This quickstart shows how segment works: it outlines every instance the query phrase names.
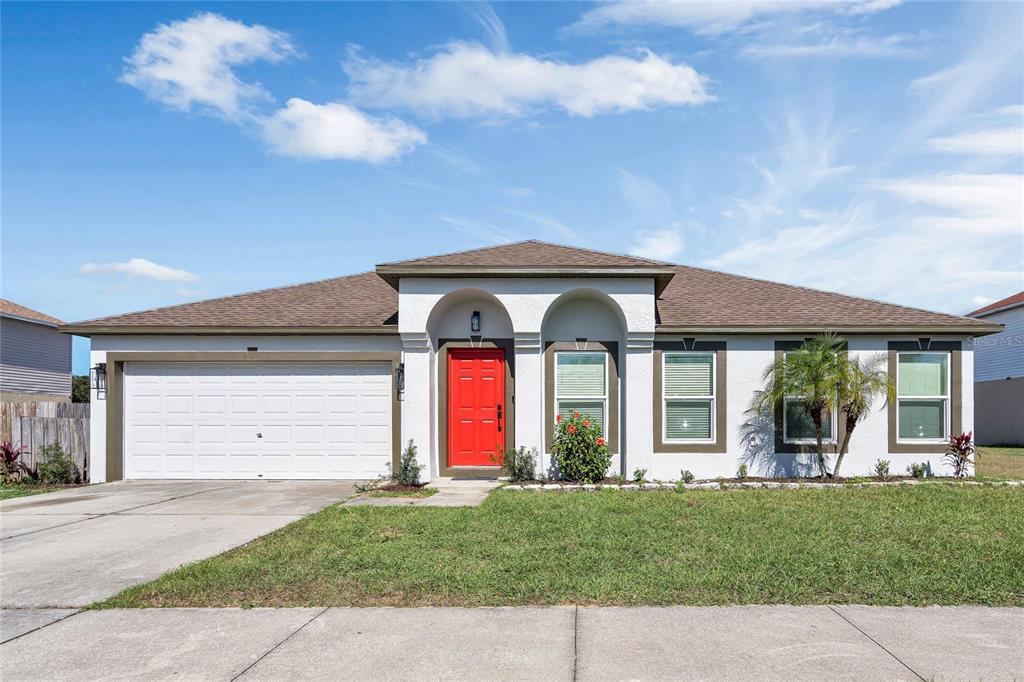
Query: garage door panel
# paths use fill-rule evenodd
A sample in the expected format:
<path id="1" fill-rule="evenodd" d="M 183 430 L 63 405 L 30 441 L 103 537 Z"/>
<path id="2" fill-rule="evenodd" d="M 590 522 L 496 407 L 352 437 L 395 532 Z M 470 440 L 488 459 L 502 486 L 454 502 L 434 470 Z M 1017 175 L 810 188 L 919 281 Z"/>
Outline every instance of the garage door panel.
<path id="1" fill-rule="evenodd" d="M 391 456 L 391 373 L 389 364 L 359 365 L 340 363 L 317 363 L 301 364 L 127 363 L 125 370 L 125 451 L 127 476 L 137 478 L 370 478 L 387 472 Z"/>

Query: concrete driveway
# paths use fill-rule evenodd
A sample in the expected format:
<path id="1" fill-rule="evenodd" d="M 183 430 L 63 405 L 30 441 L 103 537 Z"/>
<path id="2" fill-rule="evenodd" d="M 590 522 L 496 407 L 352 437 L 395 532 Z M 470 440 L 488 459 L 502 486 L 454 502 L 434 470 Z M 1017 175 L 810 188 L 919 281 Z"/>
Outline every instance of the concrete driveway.
<path id="1" fill-rule="evenodd" d="M 110 596 L 131 585 L 147 581 L 181 565 L 208 557 L 242 544 L 354 494 L 352 482 L 304 481 L 142 481 L 113 483 L 0 501 L 0 609 L 47 609 L 59 618 L 64 609 L 76 609 Z M 45 620 L 51 616 L 40 613 L 4 614 L 4 639 L 8 638 L 14 618 Z"/>

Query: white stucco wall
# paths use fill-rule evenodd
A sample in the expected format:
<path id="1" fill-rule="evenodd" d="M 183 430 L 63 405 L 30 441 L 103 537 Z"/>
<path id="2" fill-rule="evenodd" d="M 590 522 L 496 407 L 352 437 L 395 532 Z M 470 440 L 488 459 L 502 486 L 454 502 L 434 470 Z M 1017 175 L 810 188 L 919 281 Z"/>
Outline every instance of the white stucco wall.
<path id="1" fill-rule="evenodd" d="M 437 338 L 468 337 L 469 312 L 481 310 L 485 335 L 514 339 L 516 370 L 516 444 L 542 449 L 545 422 L 542 347 L 545 337 L 607 336 L 615 330 L 616 315 L 608 315 L 610 302 L 619 307 L 620 359 L 621 450 L 624 460 L 614 468 L 630 476 L 635 468 L 648 469 L 648 477 L 674 481 L 685 468 L 700 478 L 734 475 L 740 463 L 747 462 L 751 476 L 814 470 L 813 455 L 773 454 L 772 430 L 764 428 L 760 439 L 745 437 L 759 432 L 747 411 L 754 394 L 761 387 L 763 370 L 773 361 L 775 342 L 784 338 L 761 335 L 699 336 L 700 340 L 727 342 L 726 454 L 654 453 L 652 412 L 654 307 L 652 283 L 640 280 L 608 281 L 562 279 L 542 280 L 423 280 L 402 281 L 400 336 L 93 336 L 90 364 L 105 362 L 107 352 L 239 351 L 255 345 L 262 351 L 403 351 L 407 385 L 401 406 L 403 447 L 411 438 L 418 446 L 426 480 L 436 476 L 441 466 L 437 424 L 439 413 L 435 345 Z M 844 475 L 870 474 L 878 458 L 890 459 L 892 473 L 902 473 L 910 462 L 928 462 L 935 473 L 947 473 L 940 444 L 931 455 L 889 453 L 887 413 L 880 399 L 871 414 L 858 425 L 842 469 Z M 106 419 L 105 402 L 93 394 L 90 482 L 105 480 Z M 962 340 L 962 422 L 964 430 L 973 429 L 973 349 L 967 337 L 933 337 L 933 341 Z M 575 299 L 566 317 L 544 319 L 551 304 L 568 291 L 597 288 L 609 297 L 601 300 Z M 849 343 L 851 354 L 886 353 L 889 340 L 916 341 L 915 337 L 850 336 Z M 452 304 L 431 320 L 431 313 L 446 294 L 468 288 L 488 293 L 449 299 Z"/>

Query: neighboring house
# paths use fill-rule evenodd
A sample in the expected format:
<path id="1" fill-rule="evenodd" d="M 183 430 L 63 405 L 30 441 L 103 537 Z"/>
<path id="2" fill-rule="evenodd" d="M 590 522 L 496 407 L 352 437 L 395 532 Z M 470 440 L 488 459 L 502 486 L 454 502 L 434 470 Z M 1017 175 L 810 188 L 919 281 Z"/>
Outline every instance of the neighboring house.
<path id="1" fill-rule="evenodd" d="M 417 445 L 425 477 L 496 474 L 491 457 L 496 447 L 538 447 L 547 470 L 556 415 L 578 410 L 600 422 L 612 452 L 615 473 L 646 469 L 648 478 L 677 479 L 684 468 L 701 477 L 732 476 L 744 461 L 752 475 L 813 474 L 812 433 L 801 410 L 791 406 L 766 416 L 748 411 L 768 364 L 824 329 L 846 334 L 851 354 L 884 354 L 890 374 L 899 374 L 900 399 L 877 408 L 857 427 L 843 473 L 868 474 L 879 458 L 890 459 L 896 473 L 912 462 L 926 462 L 940 472 L 947 435 L 973 429 L 973 338 L 1002 329 L 988 322 L 677 265 L 532 241 L 380 265 L 372 272 L 77 323 L 63 330 L 92 338 L 91 363 L 105 370 L 106 391 L 95 392 L 91 451 L 107 457 L 91 467 L 92 481 L 128 478 L 367 478 L 386 473 L 410 439 Z"/>
<path id="2" fill-rule="evenodd" d="M 59 327 L 63 322 L 53 317 L 4 299 L 0 299 L 0 401 L 70 401 L 71 391 L 71 337 L 60 332 Z"/>
<path id="3" fill-rule="evenodd" d="M 1024 445 L 1024 291 L 969 313 L 970 317 L 1004 325 L 1004 331 L 977 340 L 974 345 L 975 363 L 975 426 L 978 443 L 991 445 L 998 444 Z"/>

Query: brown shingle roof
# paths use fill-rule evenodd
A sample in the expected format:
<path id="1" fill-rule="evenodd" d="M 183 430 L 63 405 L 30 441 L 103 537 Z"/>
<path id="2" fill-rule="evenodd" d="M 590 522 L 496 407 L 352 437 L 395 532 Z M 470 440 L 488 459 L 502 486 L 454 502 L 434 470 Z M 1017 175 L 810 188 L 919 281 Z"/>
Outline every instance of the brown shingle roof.
<path id="1" fill-rule="evenodd" d="M 303 284 L 263 290 L 221 298 L 101 318 L 73 324 L 68 327 L 79 329 L 114 327 L 129 329 L 133 327 L 198 327 L 221 328 L 242 327 L 265 328 L 369 328 L 387 325 L 397 326 L 398 293 L 375 273 L 370 272 Z"/>
<path id="2" fill-rule="evenodd" d="M 686 266 L 677 266 L 675 275 L 657 302 L 659 327 L 763 327 L 772 328 L 799 327 L 808 329 L 854 327 L 897 327 L 918 328 L 969 327 L 981 329 L 977 320 L 819 290 L 756 279 Z"/>
<path id="3" fill-rule="evenodd" d="M 1024 290 L 1018 293 L 992 303 L 967 314 L 970 317 L 974 317 L 981 316 L 988 312 L 1019 304 L 1024 304 Z"/>
<path id="4" fill-rule="evenodd" d="M 796 330 L 882 328 L 915 330 L 933 329 L 989 333 L 999 328 L 980 320 L 916 309 L 877 301 L 684 266 L 670 266 L 666 271 L 675 274 L 657 300 L 658 329 L 792 329 Z M 398 293 L 379 274 L 372 272 L 80 322 L 64 328 L 68 332 L 97 333 L 139 330 L 182 330 L 214 331 L 226 329 L 397 331 Z M 666 273 L 665 263 L 531 241 L 392 264 L 399 267 L 412 266 L 560 268 L 651 267 L 658 273 Z"/>
<path id="5" fill-rule="evenodd" d="M 5 299 L 0 298 L 0 314 L 9 315 L 21 318 L 42 322 L 53 325 L 60 325 L 64 324 L 61 320 Z"/>
<path id="6" fill-rule="evenodd" d="M 382 264 L 378 267 L 514 267 L 531 268 L 596 267 L 600 268 L 664 266 L 671 264 L 643 258 L 603 252 L 555 244 L 534 240 L 519 242 L 472 250 Z"/>

